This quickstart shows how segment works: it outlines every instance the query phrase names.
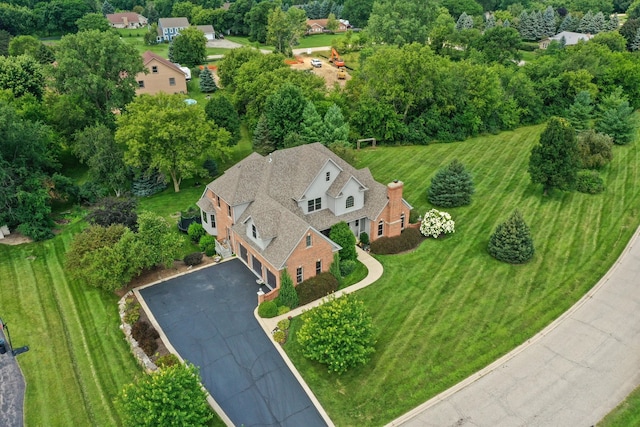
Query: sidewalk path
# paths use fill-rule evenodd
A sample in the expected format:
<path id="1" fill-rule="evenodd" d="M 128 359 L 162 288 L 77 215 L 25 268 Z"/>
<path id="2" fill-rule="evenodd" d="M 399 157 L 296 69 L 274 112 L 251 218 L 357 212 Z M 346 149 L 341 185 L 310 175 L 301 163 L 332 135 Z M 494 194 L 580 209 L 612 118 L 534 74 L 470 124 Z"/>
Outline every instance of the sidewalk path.
<path id="1" fill-rule="evenodd" d="M 640 382 L 640 251 L 639 228 L 617 261 L 597 285 L 568 311 L 537 335 L 494 363 L 389 424 L 408 427 L 441 426 L 593 426 L 621 402 Z"/>
<path id="2" fill-rule="evenodd" d="M 11 353 L 7 346 L 7 352 L 4 354 L 0 354 L 0 426 L 7 427 L 19 427 L 23 426 L 23 411 L 25 388 L 25 381 L 21 370 L 15 358 Z M 1 328 L 0 331 L 0 338 L 6 340 L 6 338 Z"/>

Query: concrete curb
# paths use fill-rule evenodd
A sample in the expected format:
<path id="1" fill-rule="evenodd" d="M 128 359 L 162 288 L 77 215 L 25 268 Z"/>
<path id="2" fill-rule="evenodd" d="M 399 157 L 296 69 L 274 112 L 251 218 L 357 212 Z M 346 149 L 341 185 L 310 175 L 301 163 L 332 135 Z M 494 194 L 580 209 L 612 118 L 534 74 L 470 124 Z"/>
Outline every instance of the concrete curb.
<path id="1" fill-rule="evenodd" d="M 439 394 L 410 411 L 390 422 L 384 427 L 389 427 L 398 426 L 418 416 L 423 412 L 467 387 L 500 367 L 554 330 L 597 294 L 608 283 L 611 276 L 621 263 L 621 262 L 633 247 L 640 234 L 640 226 L 631 238 L 629 242 L 616 261 L 603 277 L 599 280 L 597 284 L 569 309 L 546 327 L 527 341 L 481 370 L 473 374 L 459 383 Z"/>

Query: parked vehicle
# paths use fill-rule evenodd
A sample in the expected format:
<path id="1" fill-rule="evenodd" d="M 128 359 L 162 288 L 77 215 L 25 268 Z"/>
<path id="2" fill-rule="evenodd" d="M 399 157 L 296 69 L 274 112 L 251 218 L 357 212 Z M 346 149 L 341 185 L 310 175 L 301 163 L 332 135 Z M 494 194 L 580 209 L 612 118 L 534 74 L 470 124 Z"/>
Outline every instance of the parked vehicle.
<path id="1" fill-rule="evenodd" d="M 322 63 L 319 59 L 315 58 L 314 58 L 312 59 L 311 60 L 311 64 L 314 68 L 318 68 L 322 67 Z"/>
<path id="2" fill-rule="evenodd" d="M 343 67 L 339 67 L 337 73 L 337 78 L 340 79 L 346 79 L 347 73 L 345 68 Z"/>

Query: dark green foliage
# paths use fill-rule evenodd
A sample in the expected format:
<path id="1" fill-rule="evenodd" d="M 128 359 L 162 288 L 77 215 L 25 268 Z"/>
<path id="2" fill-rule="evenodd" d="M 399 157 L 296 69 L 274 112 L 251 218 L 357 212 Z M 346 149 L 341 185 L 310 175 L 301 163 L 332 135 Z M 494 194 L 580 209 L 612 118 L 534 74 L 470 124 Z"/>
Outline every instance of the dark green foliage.
<path id="1" fill-rule="evenodd" d="M 171 353 L 159 357 L 156 359 L 155 364 L 160 368 L 164 368 L 172 366 L 175 366 L 181 363 L 177 356 Z"/>
<path id="2" fill-rule="evenodd" d="M 159 334 L 148 322 L 139 320 L 132 326 L 131 333 L 133 338 L 137 341 L 139 346 L 148 356 L 152 356 L 158 348 L 157 338 L 159 338 Z"/>
<path id="3" fill-rule="evenodd" d="M 591 103 L 591 94 L 587 91 L 580 91 L 576 97 L 574 102 L 569 109 L 566 117 L 575 130 L 579 132 L 589 128 L 593 110 L 593 106 Z"/>
<path id="4" fill-rule="evenodd" d="M 590 170 L 590 171 L 584 170 L 586 171 L 580 171 L 577 176 L 575 187 L 578 192 L 589 194 L 597 194 L 603 192 L 605 188 L 603 179 L 597 171 Z"/>
<path id="5" fill-rule="evenodd" d="M 213 95 L 207 103 L 205 107 L 205 113 L 210 120 L 213 120 L 216 125 L 225 129 L 230 132 L 231 136 L 229 141 L 229 145 L 236 145 L 240 138 L 240 118 L 237 111 L 233 105 L 229 97 L 220 92 Z"/>
<path id="6" fill-rule="evenodd" d="M 216 241 L 215 237 L 207 234 L 203 236 L 202 236 L 199 241 L 199 246 L 202 251 L 208 256 L 212 256 L 215 255 L 215 241 Z"/>
<path id="7" fill-rule="evenodd" d="M 571 188 L 574 183 L 579 164 L 579 156 L 575 132 L 567 120 L 553 116 L 540 137 L 540 144 L 533 147 L 529 163 L 529 172 L 533 183 L 542 184 L 545 196 L 552 188 L 566 189 Z"/>
<path id="8" fill-rule="evenodd" d="M 263 301 L 258 307 L 258 315 L 263 318 L 272 318 L 278 316 L 278 307 L 275 301 Z"/>
<path id="9" fill-rule="evenodd" d="M 181 30 L 179 35 L 174 38 L 170 45 L 170 60 L 187 67 L 192 68 L 204 63 L 206 59 L 206 45 L 207 41 L 202 31 L 194 27 L 190 27 Z"/>
<path id="10" fill-rule="evenodd" d="M 429 202 L 436 206 L 445 207 L 456 207 L 471 204 L 471 196 L 475 191 L 472 179 L 470 175 L 466 170 L 463 164 L 456 159 L 451 162 L 447 167 L 440 169 L 432 179 L 427 195 Z"/>
<path id="11" fill-rule="evenodd" d="M 292 309 L 297 307 L 299 303 L 299 299 L 294 287 L 291 277 L 286 269 L 284 269 L 281 274 L 280 281 L 280 289 L 278 297 L 280 305 L 286 306 Z"/>
<path id="12" fill-rule="evenodd" d="M 115 8 L 107 1 L 109 0 L 105 0 L 102 4 L 101 10 L 103 14 L 103 15 L 112 14 L 115 12 Z"/>
<path id="13" fill-rule="evenodd" d="M 24 222 L 17 227 L 17 231 L 26 236 L 36 241 L 41 241 L 49 239 L 54 237 L 54 234 L 51 228 L 40 225 L 40 224 L 28 222 Z"/>
<path id="14" fill-rule="evenodd" d="M 340 263 L 340 273 L 342 277 L 346 277 L 347 276 L 355 270 L 356 266 L 357 265 L 355 260 L 346 260 Z"/>
<path id="15" fill-rule="evenodd" d="M 611 136 L 605 135 L 606 134 L 596 133 L 593 129 L 578 135 L 578 145 L 581 167 L 588 169 L 598 169 L 609 163 L 613 158 L 613 153 L 612 148 L 613 144 Z"/>
<path id="16" fill-rule="evenodd" d="M 271 138 L 270 133 L 269 126 L 265 114 L 261 115 L 259 120 L 254 131 L 252 142 L 253 150 L 260 154 L 265 155 L 274 151 L 275 149 L 275 145 Z"/>
<path id="17" fill-rule="evenodd" d="M 599 106 L 599 117 L 597 118 L 595 127 L 596 131 L 606 134 L 612 137 L 614 143 L 618 145 L 624 145 L 630 143 L 634 136 L 636 128 L 633 116 L 633 108 L 631 107 L 627 98 L 622 92 L 622 88 L 618 87 L 610 94 L 603 98 Z"/>
<path id="18" fill-rule="evenodd" d="M 189 266 L 193 266 L 201 264 L 203 259 L 203 255 L 202 252 L 196 252 L 186 255 L 183 259 L 184 264 Z"/>
<path id="19" fill-rule="evenodd" d="M 338 282 L 338 284 L 342 284 L 342 279 L 339 254 L 334 252 L 333 261 L 330 266 L 329 273 L 333 275 L 334 277 Z"/>
<path id="20" fill-rule="evenodd" d="M 207 170 L 209 174 L 209 177 L 214 178 L 218 175 L 219 171 L 218 172 L 218 167 L 216 161 L 210 158 L 204 161 L 203 168 Z"/>
<path id="21" fill-rule="evenodd" d="M 418 228 L 408 228 L 403 230 L 400 236 L 392 237 L 382 237 L 371 242 L 370 249 L 372 253 L 380 255 L 395 254 L 411 250 L 419 246 L 425 238 L 420 232 Z"/>
<path id="22" fill-rule="evenodd" d="M 341 246 L 343 248 L 339 251 L 341 263 L 347 260 L 356 260 L 357 256 L 355 248 L 356 241 L 355 236 L 346 222 L 342 221 L 331 227 L 329 238 L 334 242 Z"/>
<path id="23" fill-rule="evenodd" d="M 270 95 L 266 100 L 264 109 L 268 126 L 270 140 L 274 143 L 276 149 L 283 148 L 285 139 L 289 134 L 298 132 L 303 118 L 303 112 L 307 103 L 302 91 L 299 87 L 289 83 L 285 83 L 278 91 Z"/>
<path id="24" fill-rule="evenodd" d="M 299 304 L 304 305 L 333 293 L 338 289 L 339 283 L 332 273 L 322 273 L 304 281 L 296 286 L 295 288 L 299 298 Z"/>
<path id="25" fill-rule="evenodd" d="M 194 243 L 199 243 L 201 238 L 206 234 L 206 232 L 201 224 L 197 222 L 194 222 L 190 224 L 188 228 L 187 233 L 191 239 Z"/>
<path id="26" fill-rule="evenodd" d="M 200 74 L 200 81 L 199 83 L 201 92 L 206 93 L 210 93 L 214 92 L 218 90 L 218 88 L 214 80 L 210 69 L 206 65 Z"/>
<path id="27" fill-rule="evenodd" d="M 521 264 L 530 260 L 533 256 L 535 251 L 533 241 L 528 227 L 519 211 L 515 210 L 508 220 L 498 226 L 489 241 L 488 250 L 491 255 L 498 260 L 513 264 Z"/>
<path id="28" fill-rule="evenodd" d="M 640 19 L 628 19 L 622 26 L 619 30 L 619 32 L 626 40 L 626 45 L 628 50 L 631 50 L 631 46 L 640 27 Z"/>
<path id="29" fill-rule="evenodd" d="M 140 197 L 146 197 L 163 191 L 167 186 L 163 176 L 157 171 L 140 174 L 133 179 L 131 190 L 133 195 Z"/>
<path id="30" fill-rule="evenodd" d="M 0 56 L 9 56 L 9 46 L 11 39 L 11 34 L 5 30 L 3 29 L 1 30 L 0 31 Z"/>
<path id="31" fill-rule="evenodd" d="M 184 365 L 179 363 L 172 366 L 168 366 L 148 375 L 144 375 L 134 383 L 125 386 L 117 401 L 124 419 L 124 426 L 179 426 L 202 427 L 208 426 L 213 415 L 206 399 L 206 394 L 201 385 L 197 368 L 189 364 Z"/>
<path id="32" fill-rule="evenodd" d="M 137 205 L 137 200 L 133 198 L 118 198 L 108 197 L 101 200 L 87 216 L 87 221 L 91 224 L 99 225 L 105 227 L 115 224 L 121 224 L 129 228 L 134 231 L 137 230 L 137 221 L 138 219 L 136 211 Z"/>
<path id="33" fill-rule="evenodd" d="M 307 358 L 327 365 L 329 372 L 343 373 L 351 368 L 368 362 L 371 356 L 375 351 L 375 340 L 372 320 L 363 302 L 358 300 L 353 295 L 347 294 L 339 298 L 331 297 L 321 305 L 303 314 L 302 318 L 303 324 L 299 330 L 297 336 L 298 342 L 302 348 L 303 355 Z"/>
<path id="34" fill-rule="evenodd" d="M 369 236 L 366 232 L 362 232 L 359 237 L 360 241 L 360 243 L 364 245 L 368 245 L 370 242 Z"/>

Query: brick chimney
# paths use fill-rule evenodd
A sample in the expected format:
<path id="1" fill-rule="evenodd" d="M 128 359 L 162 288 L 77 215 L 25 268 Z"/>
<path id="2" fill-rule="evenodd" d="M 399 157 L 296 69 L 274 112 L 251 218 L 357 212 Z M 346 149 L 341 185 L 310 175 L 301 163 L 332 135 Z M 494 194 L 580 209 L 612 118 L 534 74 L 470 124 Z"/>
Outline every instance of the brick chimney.
<path id="1" fill-rule="evenodd" d="M 402 202 L 403 188 L 403 182 L 401 181 L 395 180 L 387 185 L 387 196 L 389 200 L 387 222 L 385 236 L 391 237 L 399 235 L 401 232 L 401 216 L 405 207 Z M 408 212 L 404 212 L 407 219 L 408 219 Z"/>

